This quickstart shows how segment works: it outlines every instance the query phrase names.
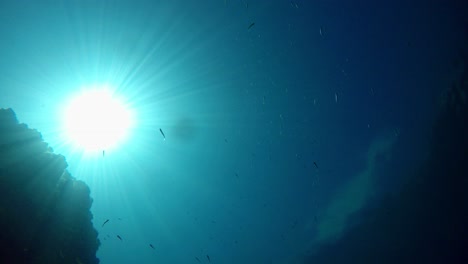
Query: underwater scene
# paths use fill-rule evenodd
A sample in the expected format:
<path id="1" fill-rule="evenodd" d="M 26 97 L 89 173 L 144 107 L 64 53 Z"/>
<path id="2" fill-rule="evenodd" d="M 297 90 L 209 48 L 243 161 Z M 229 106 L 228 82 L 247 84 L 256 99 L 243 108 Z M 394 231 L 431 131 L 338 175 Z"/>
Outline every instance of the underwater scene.
<path id="1" fill-rule="evenodd" d="M 158 263 L 177 264 L 251 264 L 436 263 L 447 264 L 468 263 L 468 11 L 468 0 L 373 1 L 369 0 L 171 0 L 43 0 L 5 0 L 0 4 L 0 263 L 10 264 L 134 264 Z"/>

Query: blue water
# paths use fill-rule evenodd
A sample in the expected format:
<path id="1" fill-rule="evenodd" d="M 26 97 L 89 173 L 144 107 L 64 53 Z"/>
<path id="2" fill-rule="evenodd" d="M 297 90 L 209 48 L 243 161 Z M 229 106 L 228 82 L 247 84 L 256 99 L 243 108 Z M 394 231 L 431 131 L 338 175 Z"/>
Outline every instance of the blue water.
<path id="1" fill-rule="evenodd" d="M 466 28 L 466 4 L 462 1 L 342 1 L 175 0 L 167 1 L 1 1 L 0 6 L 0 107 L 13 107 L 19 120 L 40 131 L 55 152 L 66 156 L 71 175 L 89 184 L 94 202 L 91 208 L 101 244 L 97 254 L 102 263 L 199 263 L 208 263 L 207 254 L 212 263 L 300 263 L 324 243 L 338 239 L 350 223 L 351 216 L 366 206 L 374 205 L 386 194 L 395 192 L 404 180 L 403 172 L 415 169 L 426 157 L 431 129 L 441 100 L 440 95 L 456 77 L 454 66 Z M 111 83 L 137 113 L 137 124 L 126 143 L 105 155 L 84 156 L 70 148 L 61 138 L 60 116 L 70 95 L 85 85 Z M 166 141 L 160 135 L 159 128 L 164 130 Z"/>

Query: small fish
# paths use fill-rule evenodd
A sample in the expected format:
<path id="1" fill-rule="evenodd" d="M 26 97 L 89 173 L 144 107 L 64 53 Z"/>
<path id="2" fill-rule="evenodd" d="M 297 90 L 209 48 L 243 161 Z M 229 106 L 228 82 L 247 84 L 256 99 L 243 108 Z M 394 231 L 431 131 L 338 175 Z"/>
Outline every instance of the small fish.
<path id="1" fill-rule="evenodd" d="M 338 96 L 336 92 L 335 94 L 335 100 L 336 104 L 338 100 Z"/>
<path id="2" fill-rule="evenodd" d="M 313 162 L 313 163 L 318 170 L 318 166 L 316 162 Z"/>
<path id="3" fill-rule="evenodd" d="M 122 241 L 122 238 L 118 235 L 117 234 L 117 238 Z"/>
<path id="4" fill-rule="evenodd" d="M 105 220 L 105 221 L 102 225 L 102 227 L 107 223 L 109 222 L 109 219 Z"/>
<path id="5" fill-rule="evenodd" d="M 160 129 L 160 132 L 162 135 L 165 141 L 166 138 L 164 133 L 160 127 L 159 131 Z"/>
<path id="6" fill-rule="evenodd" d="M 105 154 L 105 150 L 102 151 L 102 155 L 104 158 Z"/>
<path id="7" fill-rule="evenodd" d="M 200 259 L 197 257 L 195 257 L 196 260 L 200 263 L 201 263 Z"/>
<path id="8" fill-rule="evenodd" d="M 253 22 L 248 26 L 248 30 L 250 30 L 255 24 L 255 22 Z"/>
<path id="9" fill-rule="evenodd" d="M 209 262 L 211 262 L 210 257 L 211 256 L 207 255 L 206 256 Z"/>
<path id="10" fill-rule="evenodd" d="M 154 250 L 155 250 L 155 247 L 151 244 L 149 244 L 150 247 Z"/>
<path id="11" fill-rule="evenodd" d="M 321 26 L 319 29 L 319 32 L 320 36 L 324 37 L 323 36 L 323 31 Z"/>

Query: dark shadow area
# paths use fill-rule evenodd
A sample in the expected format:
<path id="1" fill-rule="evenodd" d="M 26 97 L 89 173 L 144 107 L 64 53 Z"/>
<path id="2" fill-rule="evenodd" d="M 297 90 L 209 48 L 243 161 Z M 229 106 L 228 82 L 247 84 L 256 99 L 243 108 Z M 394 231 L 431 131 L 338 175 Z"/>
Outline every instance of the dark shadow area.
<path id="1" fill-rule="evenodd" d="M 187 117 L 185 117 L 177 120 L 177 122 L 172 126 L 173 136 L 179 140 L 184 142 L 190 142 L 194 140 L 196 136 L 196 128 L 194 120 Z"/>
<path id="2" fill-rule="evenodd" d="M 12 109 L 0 109 L 0 259 L 0 263 L 100 263 L 95 254 L 100 244 L 97 238 L 97 233 L 91 222 L 92 216 L 90 209 L 92 202 L 88 186 L 84 183 L 75 179 L 66 171 L 67 163 L 63 156 L 54 154 L 51 148 L 42 140 L 42 136 L 38 131 L 30 129 L 24 124 L 19 124 Z"/>
<path id="3" fill-rule="evenodd" d="M 351 228 L 338 240 L 322 246 L 305 259 L 303 263 L 319 263 L 324 264 L 341 263 L 468 263 L 468 121 L 468 55 L 461 55 L 464 64 L 460 66 L 461 76 L 443 96 L 440 113 L 433 127 L 429 155 L 415 172 L 407 172 L 407 180 L 398 192 L 383 198 L 379 204 L 361 211 L 353 216 Z"/>

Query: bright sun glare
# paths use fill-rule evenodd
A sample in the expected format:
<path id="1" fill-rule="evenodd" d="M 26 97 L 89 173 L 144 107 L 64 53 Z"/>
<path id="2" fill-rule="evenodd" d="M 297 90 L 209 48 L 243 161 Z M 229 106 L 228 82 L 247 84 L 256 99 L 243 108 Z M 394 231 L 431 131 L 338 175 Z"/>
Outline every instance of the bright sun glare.
<path id="1" fill-rule="evenodd" d="M 87 89 L 79 94 L 69 102 L 63 114 L 63 121 L 65 133 L 68 142 L 71 142 L 74 146 L 86 151 L 102 151 L 114 148 L 126 140 L 133 124 L 133 115 L 122 100 L 115 95 L 111 90 L 106 87 L 97 87 L 99 88 Z"/>

